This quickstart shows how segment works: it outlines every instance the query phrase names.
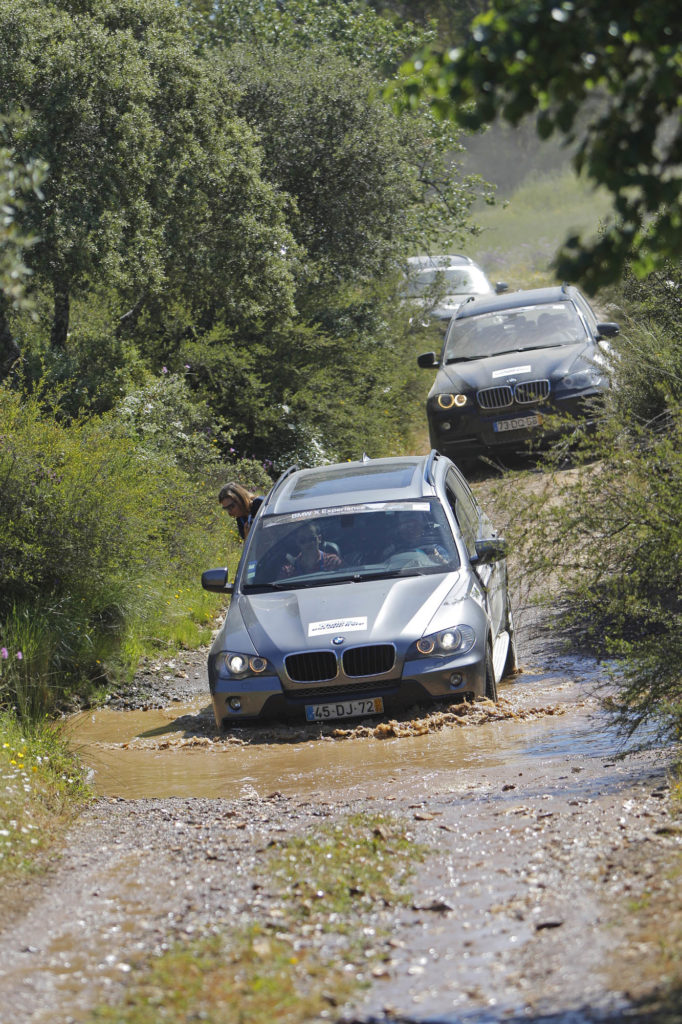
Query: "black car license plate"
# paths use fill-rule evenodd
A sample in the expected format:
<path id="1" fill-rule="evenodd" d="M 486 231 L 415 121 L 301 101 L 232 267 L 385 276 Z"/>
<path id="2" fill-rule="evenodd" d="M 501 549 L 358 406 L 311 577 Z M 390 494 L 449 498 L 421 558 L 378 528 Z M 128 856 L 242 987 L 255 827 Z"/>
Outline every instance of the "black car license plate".
<path id="1" fill-rule="evenodd" d="M 496 421 L 492 424 L 495 432 L 502 432 L 536 428 L 541 424 L 541 418 L 539 414 L 534 414 L 525 416 Z"/>

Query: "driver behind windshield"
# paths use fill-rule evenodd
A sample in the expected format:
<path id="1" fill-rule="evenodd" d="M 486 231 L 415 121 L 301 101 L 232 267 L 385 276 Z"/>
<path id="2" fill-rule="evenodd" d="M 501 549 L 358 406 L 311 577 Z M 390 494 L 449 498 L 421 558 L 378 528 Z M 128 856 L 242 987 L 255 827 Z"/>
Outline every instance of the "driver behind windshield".
<path id="1" fill-rule="evenodd" d="M 332 552 L 322 550 L 322 538 L 318 527 L 313 523 L 308 523 L 299 528 L 294 535 L 294 541 L 299 553 L 294 557 L 288 556 L 281 568 L 279 574 L 280 578 L 296 575 L 301 575 L 321 571 L 328 571 L 341 567 L 343 563 L 339 555 Z"/>
<path id="2" fill-rule="evenodd" d="M 450 558 L 445 548 L 435 543 L 426 534 L 427 519 L 423 514 L 415 512 L 400 512 L 394 528 L 392 543 L 382 552 L 382 558 L 385 560 L 398 553 L 406 553 L 412 551 L 419 551 L 426 555 L 436 563 L 448 563 Z"/>

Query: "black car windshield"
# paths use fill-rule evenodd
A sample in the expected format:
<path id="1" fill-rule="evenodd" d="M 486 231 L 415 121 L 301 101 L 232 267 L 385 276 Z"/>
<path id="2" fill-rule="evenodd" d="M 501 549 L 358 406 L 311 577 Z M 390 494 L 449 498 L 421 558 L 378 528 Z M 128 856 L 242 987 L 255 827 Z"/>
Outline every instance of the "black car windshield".
<path id="1" fill-rule="evenodd" d="M 262 516 L 252 530 L 242 578 L 243 590 L 249 590 L 323 585 L 335 582 L 353 584 L 366 579 L 448 572 L 459 569 L 460 560 L 451 530 L 440 502 L 435 498 L 403 501 L 367 503 L 274 516 Z"/>
<path id="2" fill-rule="evenodd" d="M 568 301 L 508 309 L 453 319 L 450 324 L 446 338 L 443 362 L 477 359 L 502 353 L 568 345 L 585 340 L 587 336 L 585 326 L 572 302 Z"/>

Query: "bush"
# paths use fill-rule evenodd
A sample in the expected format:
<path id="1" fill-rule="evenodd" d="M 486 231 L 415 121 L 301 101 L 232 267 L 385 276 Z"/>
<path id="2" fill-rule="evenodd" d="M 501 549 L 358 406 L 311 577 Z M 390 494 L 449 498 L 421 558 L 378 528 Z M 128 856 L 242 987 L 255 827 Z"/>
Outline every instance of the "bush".
<path id="1" fill-rule="evenodd" d="M 621 301 L 627 331 L 618 341 L 616 348 L 618 359 L 616 386 L 612 393 L 616 418 L 625 423 L 633 421 L 654 430 L 662 429 L 670 406 L 682 404 L 682 348 L 678 342 L 682 325 L 682 262 L 673 264 L 670 260 L 664 270 L 651 275 L 643 282 L 629 272 L 624 279 Z"/>
<path id="2" fill-rule="evenodd" d="M 114 411 L 115 419 L 124 433 L 136 441 L 139 449 L 165 457 L 188 472 L 199 466 L 210 468 L 219 461 L 219 452 L 229 444 L 229 438 L 215 420 L 207 404 L 192 394 L 183 375 L 171 373 L 163 366 L 159 377 L 154 378 L 147 374 L 143 386 L 130 390 L 117 404 Z"/>
<path id="3" fill-rule="evenodd" d="M 139 445 L 114 422 L 98 418 L 65 426 L 43 414 L 37 396 L 24 396 L 0 387 L 0 485 L 3 495 L 0 513 L 0 644 L 9 650 L 21 650 L 24 656 L 0 682 L 0 704 L 14 704 L 26 715 L 57 703 L 69 694 L 85 694 L 130 670 L 144 643 L 169 642 L 186 631 L 180 620 L 206 621 L 213 605 L 199 588 L 200 570 L 224 557 L 225 540 L 211 488 L 195 481 L 170 458 Z"/>
<path id="4" fill-rule="evenodd" d="M 533 521 L 533 530 L 526 537 L 516 528 L 521 557 L 530 579 L 541 579 L 553 611 L 553 622 L 571 642 L 586 645 L 599 656 L 614 659 L 614 692 L 607 701 L 619 724 L 629 735 L 645 724 L 650 738 L 682 736 L 682 597 L 679 584 L 682 566 L 682 403 L 679 396 L 680 378 L 670 373 L 671 364 L 679 360 L 672 338 L 659 333 L 660 346 L 648 345 L 645 360 L 637 346 L 654 335 L 644 331 L 637 342 L 625 341 L 616 372 L 616 390 L 594 437 L 582 440 L 572 469 L 555 474 L 549 496 L 540 494 L 533 509 L 524 511 L 523 522 Z"/>

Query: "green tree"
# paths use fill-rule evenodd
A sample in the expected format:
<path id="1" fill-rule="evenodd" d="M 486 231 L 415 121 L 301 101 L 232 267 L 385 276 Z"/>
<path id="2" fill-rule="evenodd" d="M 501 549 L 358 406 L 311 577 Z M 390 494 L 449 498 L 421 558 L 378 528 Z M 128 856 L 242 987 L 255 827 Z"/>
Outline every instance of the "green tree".
<path id="1" fill-rule="evenodd" d="M 280 314 L 291 307 L 291 276 L 288 267 L 291 240 L 284 223 L 280 200 L 262 180 L 254 136 L 235 116 L 231 91 L 215 73 L 211 62 L 194 54 L 185 22 L 175 5 L 159 0 L 0 0 L 0 107 L 27 107 L 26 120 L 12 132 L 12 143 L 21 158 L 38 155 L 49 164 L 44 203 L 27 201 L 19 219 L 23 230 L 40 238 L 30 256 L 37 282 L 45 282 L 53 292 L 52 346 L 65 347 L 72 299 L 100 281 L 117 288 L 128 301 L 132 321 L 148 303 L 179 295 L 206 316 L 219 312 L 234 320 Z"/>
<path id="2" fill-rule="evenodd" d="M 9 126 L 17 121 L 16 115 L 11 118 L 0 117 L 0 380 L 6 374 L 19 353 L 8 325 L 7 315 L 10 308 L 19 309 L 26 305 L 25 290 L 31 273 L 24 261 L 24 256 L 35 244 L 37 239 L 28 235 L 19 228 L 16 218 L 17 212 L 24 207 L 26 196 L 32 193 L 39 199 L 43 197 L 39 189 L 46 170 L 40 161 L 30 160 L 25 163 L 19 161 L 13 148 L 4 141 Z"/>
<path id="3" fill-rule="evenodd" d="M 452 153 L 457 144 L 451 125 L 435 123 L 427 111 L 398 117 L 382 99 L 375 80 L 365 67 L 356 67 L 330 46 L 296 50 L 288 46 L 258 50 L 242 45 L 224 51 L 225 71 L 239 92 L 237 111 L 259 134 L 264 154 L 263 173 L 290 203 L 289 226 L 306 257 L 295 294 L 299 322 L 278 324 L 266 331 L 236 332 L 219 323 L 199 337 L 181 336 L 173 364 L 187 364 L 218 415 L 229 422 L 234 444 L 241 453 L 281 463 L 348 456 L 363 451 L 371 434 L 374 450 L 387 454 L 403 444 L 411 419 L 406 411 L 415 411 L 412 351 L 401 363 L 406 327 L 394 311 L 404 255 L 433 243 L 447 224 L 452 236 L 458 226 L 464 239 L 471 207 L 484 186 L 477 177 L 462 179 L 452 165 Z"/>
<path id="4" fill-rule="evenodd" d="M 297 241 L 305 250 L 308 258 L 307 277 L 337 280 L 358 274 L 367 278 L 386 270 L 408 243 L 412 208 L 417 199 L 416 174 L 407 157 L 404 127 L 381 98 L 371 77 L 325 47 L 303 52 L 277 49 L 259 53 L 241 48 L 230 50 L 226 56 L 226 72 L 239 90 L 238 112 L 259 133 L 264 154 L 263 172 L 276 187 L 292 199 L 289 221 Z"/>
<path id="5" fill-rule="evenodd" d="M 567 239 L 556 258 L 557 275 L 581 281 L 589 292 L 618 279 L 628 258 L 641 277 L 667 256 L 677 255 L 682 221 L 682 124 L 680 109 L 682 90 L 682 58 L 675 7 L 666 0 L 653 0 L 645 5 L 636 0 L 557 0 L 494 0 L 490 8 L 475 19 L 463 44 L 441 53 L 424 53 L 403 68 L 400 85 L 409 103 L 420 103 L 426 95 L 438 113 L 470 128 L 479 128 L 499 116 L 514 124 L 533 111 L 539 135 L 545 139 L 557 131 L 575 148 L 573 162 L 594 184 L 605 186 L 614 198 L 615 217 L 595 240 Z"/>
<path id="6" fill-rule="evenodd" d="M 275 48 L 292 48 L 303 52 L 313 46 L 330 45 L 354 64 L 363 64 L 381 73 L 395 68 L 410 52 L 433 38 L 433 30 L 391 13 L 387 16 L 378 13 L 363 0 L 287 0 L 286 4 L 278 0 L 182 0 L 200 44 L 224 46 L 240 41 L 266 51 Z"/>
<path id="7" fill-rule="evenodd" d="M 289 219 L 297 238 L 315 264 L 312 277 L 316 277 L 323 263 L 336 276 L 363 266 L 365 278 L 385 269 L 391 253 L 394 265 L 400 265 L 405 250 L 425 249 L 444 234 L 467 236 L 472 205 L 481 197 L 490 202 L 493 192 L 478 175 L 462 175 L 456 158 L 463 152 L 462 133 L 446 122 L 437 123 L 426 105 L 400 117 L 382 99 L 379 86 L 387 66 L 394 66 L 414 42 L 425 43 L 433 34 L 379 15 L 360 0 L 300 0 L 284 5 L 275 1 L 205 3 L 201 0 L 188 0 L 196 20 L 209 24 L 211 39 L 218 52 L 224 54 L 226 72 L 240 93 L 238 111 L 259 134 L 265 154 L 263 174 L 295 201 Z"/>

